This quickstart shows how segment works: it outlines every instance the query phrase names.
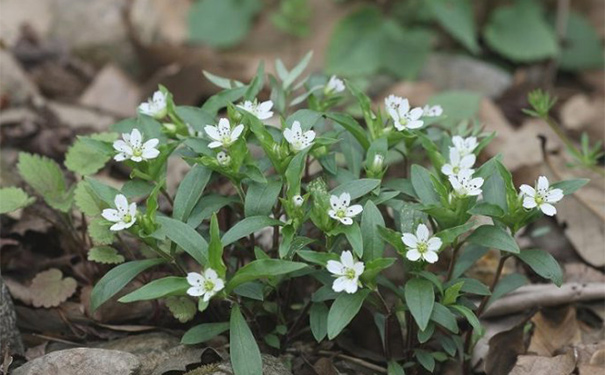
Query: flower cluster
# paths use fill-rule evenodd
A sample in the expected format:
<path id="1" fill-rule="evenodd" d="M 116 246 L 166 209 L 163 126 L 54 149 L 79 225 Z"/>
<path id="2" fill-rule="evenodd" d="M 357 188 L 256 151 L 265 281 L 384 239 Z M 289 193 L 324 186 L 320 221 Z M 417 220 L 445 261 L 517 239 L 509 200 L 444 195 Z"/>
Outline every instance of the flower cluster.
<path id="1" fill-rule="evenodd" d="M 385 100 L 385 107 L 394 124 L 395 128 L 400 131 L 411 129 L 417 129 L 423 126 L 424 122 L 421 118 L 424 112 L 422 108 L 416 107 L 411 109 L 408 99 L 407 99 L 393 95 L 389 95 Z"/>
<path id="2" fill-rule="evenodd" d="M 560 201 L 563 197 L 563 189 L 555 188 L 550 187 L 548 179 L 544 176 L 540 176 L 536 184 L 535 188 L 525 184 L 520 186 L 521 196 L 523 200 L 523 207 L 530 210 L 536 208 L 540 209 L 546 216 L 554 216 L 557 211 L 553 204 Z"/>

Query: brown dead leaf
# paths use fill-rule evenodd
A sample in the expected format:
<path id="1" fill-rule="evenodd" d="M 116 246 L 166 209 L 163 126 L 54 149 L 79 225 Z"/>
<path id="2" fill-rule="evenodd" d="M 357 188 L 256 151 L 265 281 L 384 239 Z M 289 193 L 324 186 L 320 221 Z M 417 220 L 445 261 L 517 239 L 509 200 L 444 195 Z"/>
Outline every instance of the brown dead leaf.
<path id="1" fill-rule="evenodd" d="M 603 102 L 603 97 L 597 97 L 591 98 L 584 94 L 577 94 L 572 97 L 563 104 L 560 111 L 560 115 L 562 123 L 566 128 L 573 130 L 582 130 L 586 128 L 591 128 L 597 126 L 602 129 L 604 117 Z"/>
<path id="2" fill-rule="evenodd" d="M 319 359 L 318 359 L 316 363 L 313 365 L 313 368 L 318 375 L 338 375 L 339 373 L 337 369 L 335 367 L 331 359 L 323 357 Z"/>
<path id="3" fill-rule="evenodd" d="M 576 363 L 574 358 L 573 351 L 553 357 L 547 357 L 531 355 L 525 355 L 519 356 L 516 364 L 510 373 L 510 375 L 569 375 L 574 371 Z"/>
<path id="4" fill-rule="evenodd" d="M 581 366 L 578 366 L 578 374 L 581 375 L 603 375 L 604 371 L 604 367 L 600 366 L 583 365 L 579 365 Z"/>
<path id="5" fill-rule="evenodd" d="M 424 106 L 428 101 L 430 97 L 436 93 L 435 89 L 429 82 L 400 82 L 388 87 L 374 102 L 375 107 L 383 107 L 385 98 L 392 94 L 401 97 L 408 98 L 412 106 Z"/>
<path id="6" fill-rule="evenodd" d="M 33 307 L 46 307 L 44 308 L 56 307 L 65 301 L 75 293 L 77 286 L 76 280 L 70 277 L 63 278 L 62 272 L 58 269 L 54 268 L 38 273 L 33 280 L 29 288 L 31 295 Z"/>
<path id="7" fill-rule="evenodd" d="M 489 341 L 489 350 L 485 361 L 485 370 L 488 375 L 507 375 L 512 369 L 517 361 L 517 357 L 521 354 L 525 352 L 524 333 L 524 324 L 520 324 L 509 330 L 501 332 L 493 336 Z"/>
<path id="8" fill-rule="evenodd" d="M 544 356 L 552 356 L 561 352 L 564 348 L 581 343 L 581 333 L 576 316 L 576 309 L 571 306 L 566 306 L 561 308 L 544 309 L 537 313 L 531 320 L 534 324 L 534 331 L 529 345 L 528 352 Z"/>

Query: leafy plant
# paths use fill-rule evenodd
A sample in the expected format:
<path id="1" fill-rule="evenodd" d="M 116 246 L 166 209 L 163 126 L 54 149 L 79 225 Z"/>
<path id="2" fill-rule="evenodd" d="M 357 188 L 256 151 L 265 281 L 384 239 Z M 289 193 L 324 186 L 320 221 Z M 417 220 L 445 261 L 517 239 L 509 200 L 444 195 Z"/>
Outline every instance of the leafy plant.
<path id="1" fill-rule="evenodd" d="M 521 249 L 513 236 L 542 215 L 555 215 L 555 204 L 587 181 L 573 180 L 550 185 L 546 177 L 540 175 L 535 187 L 523 185 L 518 189 L 498 156 L 476 167 L 476 155 L 494 138 L 477 127 L 457 126 L 476 112 L 476 98 L 471 95 L 438 95 L 425 108 L 412 108 L 407 99 L 390 96 L 382 109 L 371 105 L 370 99 L 352 84 L 337 77 L 303 78 L 310 54 L 289 71 L 279 59 L 276 63 L 277 76 L 269 75 L 272 101 L 258 102 L 257 97 L 265 82 L 264 65 L 249 84 L 206 73 L 223 90 L 199 108 L 178 106 L 164 87 L 139 108 L 139 116 L 114 124 L 112 133 L 79 138 L 70 150 L 66 165 L 78 182 L 69 185 L 59 165 L 49 159 L 22 153 L 17 167 L 27 185 L 66 221 L 78 247 L 90 250 L 81 256 L 102 264 L 117 264 L 98 280 L 91 294 L 91 309 L 96 310 L 143 273 L 149 274 L 144 285 L 118 298 L 121 303 L 160 299 L 179 322 L 197 321 L 183 336 L 183 343 L 195 345 L 229 330 L 231 359 L 236 374 L 259 374 L 263 365 L 259 343 L 283 351 L 308 320 L 314 340 L 332 340 L 342 333 L 362 308 L 371 311 L 383 341 L 385 362 L 392 374 L 414 367 L 438 372 L 440 362 L 450 357 L 463 358 L 483 332 L 479 318 L 490 302 L 523 284 L 524 277 L 512 274 L 500 280 L 504 260 L 514 256 L 544 278 L 561 285 L 562 271 L 552 255 L 539 249 Z M 130 179 L 118 189 L 90 176 L 100 165 L 80 162 L 79 157 L 98 162 L 112 159 L 131 168 Z M 52 299 L 39 301 L 41 306 L 55 306 L 75 292 L 75 281 L 52 269 L 33 280 L 37 290 L 42 279 L 48 280 Z M 500 264 L 491 287 L 463 275 L 490 247 L 500 253 Z M 191 167 L 172 196 L 166 189 L 169 157 L 184 159 Z M 34 202 L 22 189 L 2 188 L 3 212 L 22 208 Z M 386 245 L 396 249 L 406 279 L 397 286 L 382 274 L 398 260 L 384 256 Z M 405 345 L 403 353 L 393 353 L 387 330 L 393 320 L 400 325 Z M 439 261 L 445 251 L 452 254 L 446 273 L 435 273 L 430 265 Z M 352 99 L 359 107 L 362 121 L 337 109 Z M 551 100 L 536 98 L 535 113 L 547 114 Z M 405 166 L 397 179 L 390 178 L 389 167 L 403 160 Z M 290 287 L 304 282 L 306 294 L 290 299 Z M 230 310 L 227 316 L 207 307 L 219 303 Z M 258 316 L 270 316 L 273 326 L 256 325 Z M 278 115 L 278 126 L 266 125 L 265 120 Z M 488 217 L 492 224 L 478 225 L 477 216 Z M 210 192 L 216 182 L 230 187 Z M 396 298 L 395 304 L 386 301 L 387 292 Z M 125 237 L 139 246 L 129 249 Z"/>

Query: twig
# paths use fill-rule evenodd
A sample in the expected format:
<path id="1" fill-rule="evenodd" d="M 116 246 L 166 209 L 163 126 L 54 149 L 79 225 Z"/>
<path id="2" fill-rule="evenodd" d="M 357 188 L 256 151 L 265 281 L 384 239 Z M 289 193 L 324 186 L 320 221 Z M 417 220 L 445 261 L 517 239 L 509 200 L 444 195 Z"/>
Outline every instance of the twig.
<path id="1" fill-rule="evenodd" d="M 335 357 L 357 364 L 374 371 L 384 374 L 388 373 L 386 368 L 379 366 L 361 359 L 347 355 L 329 351 L 325 350 L 320 350 L 317 354 L 328 356 Z"/>
<path id="2" fill-rule="evenodd" d="M 160 190 L 161 194 L 168 200 L 172 208 L 173 207 L 174 209 L 174 201 L 172 197 L 169 194 L 166 189 L 162 187 Z"/>
<path id="3" fill-rule="evenodd" d="M 593 282 L 591 283 L 568 283 L 564 284 L 560 287 L 550 284 L 527 285 L 522 287 L 493 303 L 486 309 L 482 316 L 485 317 L 494 317 L 516 313 L 529 310 L 538 307 L 542 307 L 553 306 L 584 301 L 605 300 L 605 288 L 602 282 Z"/>

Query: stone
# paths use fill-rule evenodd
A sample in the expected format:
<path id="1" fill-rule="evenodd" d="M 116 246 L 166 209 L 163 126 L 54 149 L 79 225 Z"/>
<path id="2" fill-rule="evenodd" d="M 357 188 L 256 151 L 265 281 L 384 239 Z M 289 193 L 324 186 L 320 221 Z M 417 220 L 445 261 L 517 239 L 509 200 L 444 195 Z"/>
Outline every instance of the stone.
<path id="1" fill-rule="evenodd" d="M 127 117 L 135 116 L 137 107 L 140 101 L 140 92 L 138 87 L 120 68 L 113 64 L 109 63 L 100 71 L 82 95 L 79 100 L 81 104 L 95 108 L 101 109 L 120 116 Z"/>
<path id="2" fill-rule="evenodd" d="M 17 320 L 12 299 L 8 289 L 2 278 L 0 278 L 0 353 L 5 353 L 5 351 L 22 355 L 24 354 L 24 347 L 21 338 L 21 336 L 16 324 Z"/>
<path id="3" fill-rule="evenodd" d="M 9 104 L 13 106 L 16 106 L 24 104 L 30 99 L 39 97 L 39 92 L 37 88 L 30 79 L 24 70 L 14 57 L 10 53 L 5 50 L 0 50 L 0 82 L 3 82 L 0 86 L 0 96 L 8 98 Z"/>
<path id="4" fill-rule="evenodd" d="M 139 359 L 135 355 L 125 352 L 111 350 L 88 348 L 77 348 L 52 352 L 27 363 L 14 371 L 13 375 L 81 375 L 85 374 L 106 375 L 139 375 L 141 366 Z"/>
<path id="5" fill-rule="evenodd" d="M 469 90 L 478 92 L 490 98 L 496 98 L 511 86 L 513 78 L 511 74 L 495 65 L 471 57 L 460 55 L 454 55 L 439 53 L 435 53 L 430 55 L 422 71 L 420 72 L 419 79 L 429 82 L 435 86 L 438 90 Z"/>

